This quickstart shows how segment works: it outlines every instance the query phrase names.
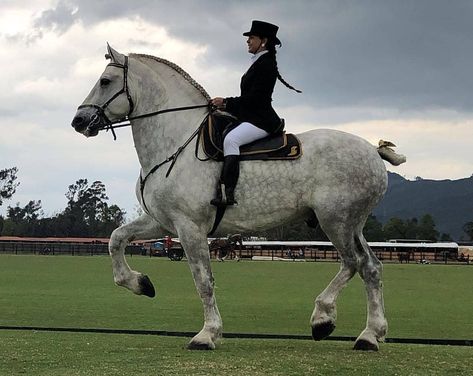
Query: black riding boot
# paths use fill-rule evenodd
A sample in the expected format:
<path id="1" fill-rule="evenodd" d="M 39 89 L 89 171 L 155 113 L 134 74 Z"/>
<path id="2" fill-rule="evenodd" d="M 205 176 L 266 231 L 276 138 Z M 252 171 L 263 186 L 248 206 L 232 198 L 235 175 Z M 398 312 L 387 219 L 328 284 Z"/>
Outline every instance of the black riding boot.
<path id="1" fill-rule="evenodd" d="M 224 157 L 224 160 L 221 177 L 217 188 L 216 198 L 212 199 L 210 203 L 215 206 L 228 205 L 226 206 L 238 205 L 234 198 L 234 192 L 239 176 L 239 163 L 240 155 L 229 155 Z M 225 197 L 222 197 L 222 187 L 221 189 L 222 182 L 225 187 L 224 189 L 225 193 Z"/>

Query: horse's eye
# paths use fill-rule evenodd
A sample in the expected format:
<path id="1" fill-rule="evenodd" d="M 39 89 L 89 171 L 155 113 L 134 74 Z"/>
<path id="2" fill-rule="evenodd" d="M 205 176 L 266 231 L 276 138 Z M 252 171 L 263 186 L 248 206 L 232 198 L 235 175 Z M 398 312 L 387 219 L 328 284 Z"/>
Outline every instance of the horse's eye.
<path id="1" fill-rule="evenodd" d="M 106 78 L 101 78 L 100 83 L 100 84 L 102 87 L 105 86 L 109 85 L 111 81 L 110 79 Z"/>

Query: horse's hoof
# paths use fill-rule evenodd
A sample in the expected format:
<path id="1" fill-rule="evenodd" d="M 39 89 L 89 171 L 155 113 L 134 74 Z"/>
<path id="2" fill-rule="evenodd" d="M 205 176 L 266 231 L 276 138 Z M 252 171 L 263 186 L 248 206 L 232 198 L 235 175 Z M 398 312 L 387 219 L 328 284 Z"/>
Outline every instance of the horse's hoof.
<path id="1" fill-rule="evenodd" d="M 213 350 L 215 349 L 215 345 L 213 345 L 213 346 L 207 343 L 195 342 L 191 341 L 187 346 L 187 349 L 192 350 Z"/>
<path id="2" fill-rule="evenodd" d="M 336 326 L 333 322 L 323 322 L 325 323 L 318 324 L 313 327 L 312 328 L 312 338 L 317 341 L 322 340 L 328 337 L 334 330 Z"/>
<path id="3" fill-rule="evenodd" d="M 353 348 L 354 350 L 371 351 L 378 351 L 379 349 L 379 347 L 377 343 L 373 343 L 366 340 L 361 339 L 356 341 L 354 346 Z"/>
<path id="4" fill-rule="evenodd" d="M 139 280 L 140 289 L 142 294 L 149 297 L 155 297 L 155 289 L 153 285 L 148 276 L 144 275 L 142 275 Z"/>

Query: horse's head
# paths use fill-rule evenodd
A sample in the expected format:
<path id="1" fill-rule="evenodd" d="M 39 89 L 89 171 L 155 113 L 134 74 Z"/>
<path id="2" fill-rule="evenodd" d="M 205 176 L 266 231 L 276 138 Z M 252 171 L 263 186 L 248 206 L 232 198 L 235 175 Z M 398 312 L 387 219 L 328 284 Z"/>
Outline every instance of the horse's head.
<path id="1" fill-rule="evenodd" d="M 79 107 L 73 120 L 72 125 L 76 131 L 83 134 L 88 137 L 96 136 L 100 130 L 108 127 L 117 122 L 123 121 L 133 110 L 134 104 L 128 89 L 128 57 L 117 52 L 107 44 L 108 53 L 104 56 L 111 61 L 110 62 L 89 94 L 84 101 Z"/>

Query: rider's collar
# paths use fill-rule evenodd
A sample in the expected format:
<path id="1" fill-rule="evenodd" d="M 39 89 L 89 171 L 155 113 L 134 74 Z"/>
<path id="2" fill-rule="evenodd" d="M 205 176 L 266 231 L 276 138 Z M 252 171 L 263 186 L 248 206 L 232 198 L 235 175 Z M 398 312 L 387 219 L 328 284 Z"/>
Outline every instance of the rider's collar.
<path id="1" fill-rule="evenodd" d="M 259 57 L 268 52 L 268 50 L 263 50 L 251 56 L 251 60 L 250 67 Z"/>

